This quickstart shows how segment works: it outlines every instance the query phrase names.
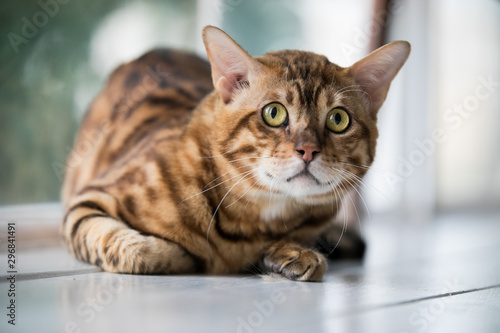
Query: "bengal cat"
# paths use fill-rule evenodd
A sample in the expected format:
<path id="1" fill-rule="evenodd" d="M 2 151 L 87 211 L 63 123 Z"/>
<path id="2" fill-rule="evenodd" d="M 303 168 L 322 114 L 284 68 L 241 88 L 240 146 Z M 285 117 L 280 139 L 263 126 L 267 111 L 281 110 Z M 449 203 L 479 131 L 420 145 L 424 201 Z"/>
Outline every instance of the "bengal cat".
<path id="1" fill-rule="evenodd" d="M 411 45 L 403 41 L 391 42 L 348 68 L 337 66 L 323 56 L 308 52 L 284 50 L 253 58 L 220 29 L 209 25 L 202 33 L 209 63 L 191 54 L 172 50 L 155 50 L 115 70 L 102 93 L 95 99 L 84 119 L 68 160 L 62 196 L 66 212 L 62 227 L 65 243 L 76 258 L 99 266 L 109 272 L 144 274 L 185 274 L 189 273 L 224 274 L 243 272 L 254 267 L 298 281 L 320 281 L 327 267 L 325 257 L 314 249 L 319 239 L 335 242 L 328 234 L 342 197 L 360 182 L 374 158 L 378 133 L 376 125 L 377 113 L 385 99 L 391 82 L 409 55 Z"/>

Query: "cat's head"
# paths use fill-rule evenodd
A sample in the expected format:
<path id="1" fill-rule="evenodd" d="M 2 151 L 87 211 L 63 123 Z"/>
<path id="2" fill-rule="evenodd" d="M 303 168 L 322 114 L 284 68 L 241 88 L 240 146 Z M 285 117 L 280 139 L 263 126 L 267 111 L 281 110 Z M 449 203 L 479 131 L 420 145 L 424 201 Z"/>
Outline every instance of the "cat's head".
<path id="1" fill-rule="evenodd" d="M 268 53 L 259 57 L 252 57 L 220 29 L 209 26 L 204 29 L 203 38 L 211 64 L 214 87 L 218 95 L 214 128 L 217 138 L 214 152 L 224 157 L 226 163 L 221 168 L 239 182 L 252 184 L 252 188 L 267 192 L 278 193 L 304 201 L 331 200 L 331 195 L 339 196 L 358 183 L 373 161 L 378 133 L 376 125 L 377 113 L 385 99 L 391 82 L 409 55 L 411 45 L 403 41 L 393 42 L 377 50 L 350 67 L 343 68 L 330 62 L 326 57 L 308 52 L 288 50 Z"/>

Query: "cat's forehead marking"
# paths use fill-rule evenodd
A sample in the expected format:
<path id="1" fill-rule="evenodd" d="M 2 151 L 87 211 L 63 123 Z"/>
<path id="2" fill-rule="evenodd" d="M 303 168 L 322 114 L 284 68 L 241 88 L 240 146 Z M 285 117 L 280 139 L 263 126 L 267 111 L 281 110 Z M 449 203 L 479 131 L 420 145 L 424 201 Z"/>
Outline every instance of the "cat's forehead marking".
<path id="1" fill-rule="evenodd" d="M 323 105 L 331 106 L 340 100 L 340 96 L 336 95 L 335 91 L 339 89 L 342 80 L 337 73 L 341 68 L 331 62 L 324 56 L 309 52 L 303 51 L 284 50 L 284 51 L 271 52 L 259 58 L 260 61 L 268 66 L 278 73 L 279 79 L 283 80 L 284 96 L 287 103 L 303 110 L 311 110 Z"/>

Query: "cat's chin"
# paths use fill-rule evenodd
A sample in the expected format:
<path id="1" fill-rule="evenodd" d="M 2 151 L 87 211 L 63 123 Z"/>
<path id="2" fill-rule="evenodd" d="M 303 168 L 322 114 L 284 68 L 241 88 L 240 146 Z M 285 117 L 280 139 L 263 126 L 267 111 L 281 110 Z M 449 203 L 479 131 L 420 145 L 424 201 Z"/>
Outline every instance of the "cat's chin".
<path id="1" fill-rule="evenodd" d="M 332 192 L 333 187 L 330 185 L 318 183 L 314 180 L 301 177 L 295 180 L 290 185 L 290 191 L 287 187 L 288 194 L 298 200 L 310 198 L 310 197 L 328 194 Z"/>
<path id="2" fill-rule="evenodd" d="M 323 182 L 306 169 L 288 178 L 276 177 L 268 172 L 265 173 L 265 177 L 262 179 L 265 184 L 274 191 L 277 191 L 299 201 L 305 200 L 313 196 L 329 194 L 335 191 L 337 184 L 333 182 Z"/>

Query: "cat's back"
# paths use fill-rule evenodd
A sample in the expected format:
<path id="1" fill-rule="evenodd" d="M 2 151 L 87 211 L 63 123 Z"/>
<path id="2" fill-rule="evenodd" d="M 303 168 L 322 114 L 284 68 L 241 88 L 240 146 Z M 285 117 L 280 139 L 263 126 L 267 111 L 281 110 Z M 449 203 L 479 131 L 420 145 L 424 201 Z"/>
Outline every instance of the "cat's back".
<path id="1" fill-rule="evenodd" d="M 209 63 L 196 55 L 183 51 L 168 49 L 155 49 L 132 61 L 118 67 L 110 76 L 104 89 L 91 105 L 82 122 L 71 153 L 68 158 L 63 189 L 63 201 L 91 180 L 102 173 L 144 141 L 164 137 L 174 139 L 180 135 L 192 112 L 203 98 L 213 90 Z"/>
<path id="2" fill-rule="evenodd" d="M 213 90 L 209 62 L 191 53 L 170 49 L 155 49 L 130 62 L 121 65 L 111 74 L 104 90 L 91 106 L 81 126 L 84 128 L 96 120 L 107 121 L 117 123 L 129 120 L 136 109 L 145 104 L 163 104 L 171 109 L 195 107 L 204 96 Z M 100 104 L 106 100 L 105 106 Z"/>

